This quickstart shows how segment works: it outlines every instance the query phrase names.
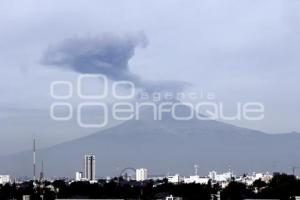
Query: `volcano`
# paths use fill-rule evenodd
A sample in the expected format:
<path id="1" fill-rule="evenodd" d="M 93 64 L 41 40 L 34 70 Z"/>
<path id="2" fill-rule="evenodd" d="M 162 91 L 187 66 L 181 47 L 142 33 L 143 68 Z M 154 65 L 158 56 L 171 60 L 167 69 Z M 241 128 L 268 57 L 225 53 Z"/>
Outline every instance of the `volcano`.
<path id="1" fill-rule="evenodd" d="M 128 120 L 114 127 L 74 140 L 43 149 L 39 149 L 37 153 L 37 163 L 44 161 L 45 173 L 47 177 L 57 177 L 74 176 L 75 172 L 83 170 L 83 155 L 93 153 L 96 157 L 96 165 L 97 177 L 118 176 L 122 169 L 127 167 L 136 168 L 143 167 L 148 169 L 150 174 L 159 174 L 163 175 L 177 173 L 185 175 L 192 174 L 194 164 L 199 165 L 199 173 L 205 175 L 211 170 L 224 171 L 230 168 L 236 173 L 259 171 L 265 172 L 279 171 L 290 172 L 292 166 L 300 166 L 300 133 L 270 134 L 254 130 L 239 127 L 213 120 L 201 120 L 194 118 L 190 120 L 181 121 L 173 119 L 170 114 L 165 114 L 161 120 L 155 120 L 151 109 L 145 109 L 140 115 L 139 119 Z M 17 154 L 1 157 L 0 172 L 10 174 L 14 176 L 32 176 L 32 151 L 26 151 Z M 185 112 L 183 107 L 181 113 Z"/>

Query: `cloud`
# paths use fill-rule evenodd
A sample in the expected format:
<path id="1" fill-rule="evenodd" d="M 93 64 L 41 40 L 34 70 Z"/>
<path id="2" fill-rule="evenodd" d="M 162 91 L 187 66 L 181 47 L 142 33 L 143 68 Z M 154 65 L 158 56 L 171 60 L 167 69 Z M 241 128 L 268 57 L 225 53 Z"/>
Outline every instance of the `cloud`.
<path id="1" fill-rule="evenodd" d="M 42 58 L 42 64 L 50 66 L 54 66 L 63 69 L 72 70 L 79 73 L 86 74 L 101 74 L 105 75 L 112 80 L 127 80 L 133 82 L 136 86 L 148 91 L 154 92 L 155 91 L 171 90 L 180 91 L 186 87 L 186 83 L 174 81 L 162 81 L 156 82 L 143 80 L 137 75 L 132 72 L 129 67 L 129 60 L 134 56 L 136 48 L 145 48 L 148 44 L 147 38 L 144 33 L 129 34 L 121 36 L 106 33 L 95 37 L 88 37 L 84 38 L 76 37 L 66 39 L 59 43 L 48 47 Z"/>

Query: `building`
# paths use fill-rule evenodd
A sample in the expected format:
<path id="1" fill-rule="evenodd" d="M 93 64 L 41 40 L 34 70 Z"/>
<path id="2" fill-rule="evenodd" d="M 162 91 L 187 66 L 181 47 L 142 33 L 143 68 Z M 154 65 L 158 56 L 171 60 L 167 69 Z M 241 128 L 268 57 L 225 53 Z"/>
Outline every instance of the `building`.
<path id="1" fill-rule="evenodd" d="M 207 177 L 199 177 L 198 175 L 194 175 L 189 177 L 184 177 L 184 183 L 189 184 L 193 183 L 200 184 L 208 184 L 208 183 L 210 179 Z"/>
<path id="2" fill-rule="evenodd" d="M 143 168 L 139 168 L 141 169 L 136 169 L 136 181 L 142 181 L 147 180 L 148 176 L 148 174 L 147 169 Z"/>
<path id="3" fill-rule="evenodd" d="M 83 178 L 83 173 L 81 172 L 76 172 L 75 180 L 77 181 L 81 181 Z"/>
<path id="4" fill-rule="evenodd" d="M 216 181 L 217 176 L 217 172 L 216 171 L 213 171 L 209 172 L 208 178 L 209 177 L 212 181 Z"/>
<path id="5" fill-rule="evenodd" d="M 236 178 L 236 181 L 241 182 L 249 186 L 253 184 L 256 180 L 260 180 L 267 183 L 270 181 L 271 181 L 272 177 L 268 172 L 266 174 L 262 173 L 256 173 L 254 172 L 250 175 L 248 175 L 246 174 L 242 176 Z"/>
<path id="6" fill-rule="evenodd" d="M 31 196 L 29 195 L 23 195 L 22 200 L 31 200 Z"/>
<path id="7" fill-rule="evenodd" d="M 169 183 L 177 184 L 181 182 L 181 180 L 179 174 L 175 174 L 174 176 L 168 176 L 167 178 Z"/>
<path id="8" fill-rule="evenodd" d="M 10 176 L 8 175 L 0 175 L 0 185 L 5 185 L 6 183 L 10 183 Z"/>
<path id="9" fill-rule="evenodd" d="M 218 182 L 218 183 L 231 181 L 234 176 L 232 172 L 231 171 L 220 174 L 219 174 L 215 171 L 211 171 L 208 176 L 210 179 L 211 180 L 214 182 Z"/>
<path id="10" fill-rule="evenodd" d="M 95 155 L 85 155 L 84 163 L 85 175 L 85 179 L 91 181 L 95 180 L 96 178 L 96 166 Z"/>
<path id="11" fill-rule="evenodd" d="M 172 195 L 169 196 L 164 199 L 167 200 L 182 200 L 182 198 L 180 197 L 175 197 Z"/>

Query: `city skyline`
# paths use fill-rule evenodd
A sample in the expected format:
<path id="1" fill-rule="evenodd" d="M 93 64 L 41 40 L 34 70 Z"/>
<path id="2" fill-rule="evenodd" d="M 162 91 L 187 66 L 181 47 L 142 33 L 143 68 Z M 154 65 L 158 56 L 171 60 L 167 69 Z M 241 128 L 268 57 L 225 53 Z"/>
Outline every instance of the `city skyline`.
<path id="1" fill-rule="evenodd" d="M 205 0 L 193 1 L 175 0 L 129 1 L 81 0 L 26 0 L 20 1 L 0 0 L 0 134 L 0 200 L 52 200 L 69 198 L 100 199 L 214 200 L 271 199 L 290 200 L 300 199 L 300 156 L 299 152 L 300 134 L 300 87 L 299 82 L 300 66 L 300 0 Z"/>
<path id="2" fill-rule="evenodd" d="M 298 120 L 299 101 L 298 72 L 298 28 L 297 23 L 299 19 L 298 5 L 296 1 L 254 1 L 238 2 L 232 0 L 226 2 L 207 1 L 183 3 L 173 1 L 144 3 L 135 0 L 118 5 L 125 12 L 120 12 L 113 2 L 95 1 L 74 3 L 70 1 L 45 3 L 34 6 L 36 2 L 30 0 L 10 6 L 10 1 L 1 1 L 2 14 L 1 65 L 0 71 L 3 76 L 0 83 L 2 95 L 0 106 L 2 112 L 0 117 L 1 123 L 0 130 L 2 134 L 0 149 L 1 155 L 15 153 L 31 148 L 31 138 L 34 134 L 41 139 L 40 147 L 47 147 L 89 135 L 99 130 L 80 129 L 74 121 L 66 123 L 54 123 L 49 116 L 49 107 L 53 101 L 49 93 L 51 82 L 60 80 L 74 82 L 80 73 L 84 73 L 86 69 L 91 72 L 102 68 L 96 65 L 102 62 L 114 67 L 107 74 L 112 79 L 121 79 L 130 80 L 148 89 L 166 87 L 172 91 L 182 89 L 200 94 L 212 92 L 216 95 L 215 102 L 224 102 L 226 113 L 230 114 L 235 111 L 236 102 L 259 101 L 265 105 L 265 119 L 259 122 L 244 120 L 233 120 L 228 123 L 269 133 L 279 133 L 300 132 Z M 107 52 L 108 57 L 88 55 L 86 49 L 95 52 L 105 51 L 105 45 L 124 49 L 119 52 L 115 51 Z M 69 63 L 65 60 L 55 60 L 62 51 L 69 59 L 79 61 L 76 63 Z M 115 63 L 110 58 L 118 53 L 121 60 Z M 79 54 L 89 61 L 82 65 Z M 72 105 L 77 104 L 77 98 L 72 98 Z M 48 29 L 48 23 L 53 25 L 54 29 Z M 89 87 L 96 89 L 95 84 L 91 83 Z M 30 28 L 22 29 L 24 23 Z M 75 51 L 66 51 L 74 46 Z M 105 11 L 110 9 L 111 15 Z M 104 44 L 100 41 L 106 38 Z M 161 25 L 154 22 L 161 21 Z M 267 15 L 264 10 L 269 10 Z M 178 16 L 178 11 L 183 14 Z M 119 73 L 119 77 L 113 75 Z M 158 13 L 153 15 L 148 13 Z"/>

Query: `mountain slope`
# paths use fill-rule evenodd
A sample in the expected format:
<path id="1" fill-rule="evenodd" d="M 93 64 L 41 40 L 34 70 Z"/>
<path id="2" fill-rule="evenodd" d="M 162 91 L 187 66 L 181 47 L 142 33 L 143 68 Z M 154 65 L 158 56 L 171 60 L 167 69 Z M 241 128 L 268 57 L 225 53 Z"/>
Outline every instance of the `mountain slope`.
<path id="1" fill-rule="evenodd" d="M 46 149 L 39 150 L 38 155 L 38 161 L 44 160 L 46 176 L 71 176 L 77 171 L 82 171 L 83 165 L 83 155 L 91 153 L 96 155 L 97 176 L 104 176 L 108 175 L 115 176 L 119 174 L 121 169 L 128 167 L 144 167 L 148 168 L 151 174 L 161 174 L 174 173 L 189 174 L 193 173 L 193 165 L 198 164 L 200 173 L 205 174 L 210 170 L 226 170 L 230 167 L 237 173 L 256 171 L 285 171 L 289 172 L 291 166 L 295 166 L 300 165 L 300 157 L 299 150 L 300 134 L 296 133 L 282 134 L 273 135 L 253 130 L 238 127 L 215 121 L 211 121 L 194 119 L 186 121 L 182 121 L 174 120 L 170 115 L 166 114 L 161 121 L 153 120 L 152 117 L 153 113 L 149 110 L 144 110 L 139 120 L 133 120 L 127 121 L 115 127 L 98 132 L 86 137 L 54 146 Z M 30 176 L 32 173 L 32 163 L 31 152 L 28 151 L 13 155 L 1 158 L 0 169 L 1 173 L 8 173 L 16 176 L 25 175 Z M 185 113 L 182 109 L 181 113 Z"/>

